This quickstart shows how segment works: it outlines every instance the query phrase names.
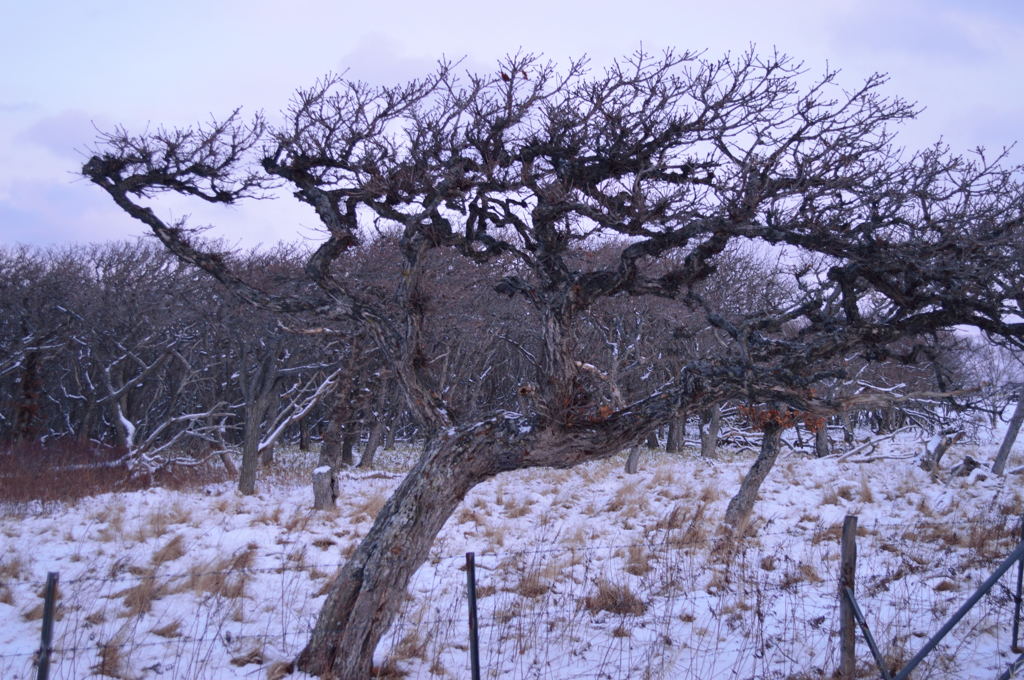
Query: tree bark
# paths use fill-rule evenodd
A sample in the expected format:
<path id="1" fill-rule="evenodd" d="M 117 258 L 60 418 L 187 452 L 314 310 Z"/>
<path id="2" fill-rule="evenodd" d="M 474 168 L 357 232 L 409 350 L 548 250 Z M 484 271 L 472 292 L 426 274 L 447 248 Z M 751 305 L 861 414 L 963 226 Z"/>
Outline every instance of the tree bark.
<path id="1" fill-rule="evenodd" d="M 815 433 L 815 455 L 820 458 L 830 455 L 831 451 L 831 441 L 828 435 L 827 428 L 827 424 L 823 423 L 822 424 Z"/>
<path id="2" fill-rule="evenodd" d="M 371 428 L 366 445 L 360 457 L 359 467 L 365 469 L 373 466 L 375 455 L 380 446 L 383 436 L 384 425 L 380 420 L 376 420 Z"/>
<path id="3" fill-rule="evenodd" d="M 951 446 L 961 440 L 964 435 L 964 431 L 952 430 L 948 430 L 941 433 L 940 439 L 936 442 L 934 448 L 930 450 L 926 449 L 925 453 L 920 463 L 920 467 L 925 470 L 931 472 L 939 469 L 941 459 Z"/>
<path id="4" fill-rule="evenodd" d="M 666 442 L 666 452 L 671 453 L 678 453 L 682 452 L 684 442 L 686 421 L 685 416 L 680 416 L 669 421 Z"/>
<path id="5" fill-rule="evenodd" d="M 633 446 L 629 452 L 625 466 L 625 472 L 628 474 L 636 474 L 639 469 L 639 461 L 642 450 L 642 446 Z"/>
<path id="6" fill-rule="evenodd" d="M 721 410 L 720 405 L 716 404 L 707 409 L 703 414 L 704 426 L 701 431 L 701 457 L 712 459 L 716 458 L 717 439 L 720 428 Z"/>
<path id="7" fill-rule="evenodd" d="M 333 469 L 328 466 L 322 466 L 315 469 L 312 474 L 312 483 L 314 495 L 314 510 L 320 510 L 331 509 L 335 507 L 337 496 L 337 483 Z"/>
<path id="8" fill-rule="evenodd" d="M 372 527 L 332 585 L 309 641 L 296 660 L 297 669 L 311 674 L 345 680 L 364 680 L 371 676 L 373 653 L 381 637 L 389 627 L 402 602 L 402 595 L 412 575 L 426 559 L 437 534 L 471 487 L 502 470 L 493 448 L 496 444 L 490 437 L 437 437 L 437 444 L 426 451 L 379 513 Z"/>
<path id="9" fill-rule="evenodd" d="M 257 471 L 259 461 L 258 448 L 260 433 L 258 423 L 252 424 L 247 417 L 244 429 L 244 436 L 242 452 L 242 462 L 239 476 L 238 489 L 243 495 L 251 495 L 255 494 Z"/>
<path id="10" fill-rule="evenodd" d="M 355 445 L 358 439 L 359 431 L 356 423 L 348 423 L 345 426 L 341 444 L 340 459 L 340 464 L 350 467 L 355 464 L 354 451 Z"/>
<path id="11" fill-rule="evenodd" d="M 1004 474 L 1006 464 L 1011 450 L 1015 442 L 1024 419 L 1024 388 L 1018 396 L 1018 401 L 1010 420 L 1006 434 L 997 453 L 992 468 L 993 473 L 999 475 Z"/>
<path id="12" fill-rule="evenodd" d="M 853 423 L 852 425 L 850 415 L 847 411 L 843 411 L 840 415 L 843 431 L 843 435 L 844 443 L 848 445 L 854 443 Z"/>
<path id="13" fill-rule="evenodd" d="M 728 527 L 737 528 L 747 521 L 755 503 L 759 489 L 772 467 L 780 451 L 782 427 L 770 422 L 764 426 L 761 449 L 753 465 L 742 481 L 740 489 L 730 501 L 725 514 L 724 522 Z"/>

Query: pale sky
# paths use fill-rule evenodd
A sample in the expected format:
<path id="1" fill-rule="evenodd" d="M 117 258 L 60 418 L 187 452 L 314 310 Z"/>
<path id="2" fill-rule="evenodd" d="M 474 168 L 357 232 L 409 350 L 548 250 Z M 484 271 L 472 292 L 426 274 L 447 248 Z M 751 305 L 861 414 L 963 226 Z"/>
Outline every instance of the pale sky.
<path id="1" fill-rule="evenodd" d="M 765 52 L 776 48 L 802 61 L 813 74 L 829 65 L 842 70 L 841 82 L 853 88 L 875 70 L 892 76 L 887 91 L 917 102 L 926 111 L 900 131 L 901 144 L 914 149 L 943 137 L 954 149 L 1000 148 L 1024 137 L 1024 2 L 1016 0 L 799 0 L 706 2 L 526 0 L 506 4 L 441 0 L 381 3 L 314 0 L 177 0 L 171 3 L 116 0 L 0 0 L 0 246 L 96 242 L 141 236 L 144 227 L 121 213 L 103 192 L 75 175 L 96 132 L 118 123 L 139 131 L 150 125 L 183 125 L 234 110 L 279 112 L 297 87 L 308 86 L 327 72 L 346 71 L 351 77 L 387 85 L 428 72 L 439 57 L 462 58 L 470 70 L 490 70 L 503 54 L 521 49 L 561 61 L 587 54 L 597 68 L 640 47 L 706 50 L 709 58 L 744 50 L 752 43 Z M 314 236 L 317 220 L 288 199 L 214 210 L 199 205 L 171 202 L 160 207 L 217 225 L 212 234 L 244 247 Z M 1024 150 L 1017 148 L 1014 159 L 1024 161 Z"/>

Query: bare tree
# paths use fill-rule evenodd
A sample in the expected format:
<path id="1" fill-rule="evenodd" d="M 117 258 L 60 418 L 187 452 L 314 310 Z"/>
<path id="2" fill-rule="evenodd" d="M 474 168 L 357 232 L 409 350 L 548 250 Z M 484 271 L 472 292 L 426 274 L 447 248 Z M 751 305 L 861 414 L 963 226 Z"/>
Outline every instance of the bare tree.
<path id="1" fill-rule="evenodd" d="M 298 93 L 279 126 L 235 114 L 205 126 L 134 134 L 119 129 L 107 134 L 82 171 L 179 257 L 207 271 L 245 300 L 272 311 L 352 321 L 368 330 L 402 389 L 408 407 L 432 438 L 412 470 L 391 497 L 331 587 L 311 638 L 295 663 L 305 672 L 341 678 L 367 678 L 374 649 L 396 613 L 408 580 L 427 555 L 436 534 L 470 488 L 500 472 L 536 466 L 567 467 L 613 455 L 685 412 L 729 399 L 755 404 L 776 403 L 811 414 L 833 414 L 844 403 L 815 395 L 815 384 L 843 373 L 834 360 L 856 347 L 873 362 L 903 351 L 895 342 L 964 323 L 1020 342 L 1024 327 L 1007 319 L 1023 305 L 1020 171 L 983 155 L 963 158 L 937 146 L 907 157 L 897 151 L 889 125 L 913 117 L 913 105 L 879 94 L 884 78 L 874 75 L 858 88 L 842 90 L 831 72 L 805 87 L 799 65 L 777 54 L 762 58 L 753 52 L 711 61 L 690 54 L 634 55 L 593 76 L 580 61 L 561 71 L 526 54 L 507 58 L 496 73 L 460 76 L 447 64 L 423 80 L 384 89 L 331 77 Z M 519 391 L 523 414 L 505 410 L 463 421 L 439 389 L 425 340 L 431 319 L 427 263 L 437 249 L 451 249 L 474 261 L 505 263 L 495 291 L 527 302 L 517 324 L 531 331 L 536 377 Z M 716 356 L 688 362 L 669 381 L 617 409 L 585 379 L 577 338 L 586 313 L 600 299 L 617 295 L 681 298 L 724 338 Z M 270 289 L 249 282 L 180 223 L 166 222 L 145 201 L 166 190 L 220 204 L 257 196 L 281 181 L 318 213 L 326 238 L 305 262 L 310 284 Z M 818 253 L 830 263 L 824 279 L 795 273 L 800 294 L 767 310 L 724 315 L 699 288 L 731 243 L 752 241 L 777 250 Z M 340 266 L 373 221 L 397 227 L 403 260 L 394 294 L 398 308 L 387 308 L 344 276 Z M 580 245 L 611 236 L 625 238 L 613 266 L 591 265 L 574 256 Z M 657 266 L 675 252 L 671 267 Z"/>

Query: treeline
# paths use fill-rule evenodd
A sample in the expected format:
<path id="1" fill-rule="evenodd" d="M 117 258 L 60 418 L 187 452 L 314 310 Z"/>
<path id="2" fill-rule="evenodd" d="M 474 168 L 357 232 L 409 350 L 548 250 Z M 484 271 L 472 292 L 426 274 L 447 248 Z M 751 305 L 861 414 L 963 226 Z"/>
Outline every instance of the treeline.
<path id="1" fill-rule="evenodd" d="M 0 250 L 0 440 L 7 443 L 73 440 L 108 447 L 144 470 L 230 450 L 242 450 L 241 488 L 253 488 L 258 462 L 271 463 L 275 445 L 283 441 L 307 449 L 321 441 L 324 464 L 371 464 L 376 451 L 400 438 L 423 438 L 388 366 L 364 328 L 265 313 L 227 294 L 220 284 L 146 240 L 41 250 L 23 247 Z M 474 264 L 458 256 L 438 254 L 431 260 L 420 304 L 429 319 L 419 360 L 426 362 L 447 402 L 463 416 L 520 408 L 515 399 L 529 399 L 541 346 L 533 307 L 490 281 L 515 281 L 505 262 Z M 692 300 L 621 296 L 609 298 L 589 311 L 576 342 L 587 397 L 616 408 L 673 376 L 686 362 L 714 356 L 728 341 L 691 309 Z M 785 307 L 801 295 L 794 278 L 779 261 L 748 252 L 733 252 L 702 287 L 700 298 L 728 316 Z M 855 380 L 825 386 L 828 390 L 855 391 L 863 384 L 928 389 L 938 380 L 944 390 L 971 383 L 971 348 L 949 336 L 917 364 L 890 363 L 871 366 L 862 357 L 848 356 L 843 363 Z M 394 239 L 382 236 L 348 252 L 337 271 L 401 320 L 401 306 L 389 303 L 404 272 Z M 301 252 L 281 247 L 232 255 L 238 268 L 268 291 L 301 285 Z M 721 405 L 700 413 L 684 414 L 647 443 L 679 451 L 689 419 L 692 436 L 702 435 L 704 453 L 712 456 L 722 423 Z M 935 420 L 935 410 L 908 408 L 853 414 L 880 430 Z M 819 453 L 826 453 L 831 443 L 827 429 L 814 438 Z M 576 253 L 576 257 L 597 260 L 613 256 L 601 249 Z M 837 420 L 849 437 L 852 424 L 848 417 Z M 724 413 L 742 418 L 733 404 Z"/>

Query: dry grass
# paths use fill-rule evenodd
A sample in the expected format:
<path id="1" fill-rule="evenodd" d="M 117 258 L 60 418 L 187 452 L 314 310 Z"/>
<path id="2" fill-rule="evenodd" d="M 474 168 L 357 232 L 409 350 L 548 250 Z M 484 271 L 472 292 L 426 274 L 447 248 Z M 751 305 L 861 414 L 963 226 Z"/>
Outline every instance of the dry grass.
<path id="1" fill-rule="evenodd" d="M 872 489 L 866 472 L 862 469 L 859 486 L 859 500 L 864 503 L 875 503 L 875 496 Z"/>
<path id="2" fill-rule="evenodd" d="M 824 580 L 813 565 L 806 563 L 799 563 L 792 568 L 786 571 L 780 581 L 779 586 L 783 589 L 788 589 L 802 583 L 809 583 L 813 584 L 822 583 Z"/>
<path id="3" fill-rule="evenodd" d="M 143 575 L 135 585 L 113 594 L 110 598 L 123 598 L 123 604 L 125 608 L 124 616 L 138 616 L 151 611 L 154 601 L 162 597 L 168 593 L 167 584 L 156 577 L 154 569 L 147 574 Z"/>
<path id="4" fill-rule="evenodd" d="M 655 526 L 655 530 L 665 530 L 668 534 L 667 544 L 672 547 L 687 547 L 694 548 L 707 544 L 710 535 L 709 528 L 709 522 L 706 515 L 708 505 L 704 502 L 699 502 L 692 508 L 677 503 Z"/>
<path id="5" fill-rule="evenodd" d="M 166 624 L 150 630 L 151 633 L 160 637 L 167 638 L 173 638 L 180 637 L 182 633 L 180 629 L 182 622 L 180 619 L 176 619 Z"/>
<path id="6" fill-rule="evenodd" d="M 266 680 L 282 680 L 292 674 L 294 670 L 292 662 L 280 661 L 276 661 L 269 664 L 267 668 Z"/>
<path id="7" fill-rule="evenodd" d="M 508 496 L 504 502 L 505 516 L 513 519 L 523 517 L 531 513 L 532 507 L 536 501 L 530 498 L 518 500 L 514 497 Z"/>
<path id="8" fill-rule="evenodd" d="M 631 545 L 628 549 L 624 571 L 635 576 L 641 576 L 648 573 L 653 570 L 654 566 L 652 561 L 653 557 L 652 553 L 645 547 L 641 545 Z"/>
<path id="9" fill-rule="evenodd" d="M 167 507 L 161 507 L 144 517 L 129 536 L 130 541 L 143 542 L 151 538 L 164 536 L 172 525 L 179 524 L 189 524 L 192 520 L 192 514 L 179 502 L 175 502 Z"/>
<path id="10" fill-rule="evenodd" d="M 387 501 L 389 496 L 389 492 L 382 490 L 376 490 L 360 500 L 353 502 L 349 509 L 349 513 L 351 520 L 355 522 L 362 521 L 371 521 L 376 517 Z"/>
<path id="11" fill-rule="evenodd" d="M 91 520 L 104 525 L 96 533 L 95 540 L 102 542 L 109 542 L 118 540 L 125 535 L 125 519 L 126 507 L 122 499 L 109 505 L 93 514 Z"/>
<path id="12" fill-rule="evenodd" d="M 23 556 L 18 553 L 11 552 L 6 554 L 0 555 L 0 582 L 8 582 L 17 580 L 21 580 L 26 577 L 26 570 L 27 566 Z"/>
<path id="13" fill-rule="evenodd" d="M 616 582 L 603 578 L 596 580 L 596 591 L 582 599 L 581 606 L 593 614 L 603 611 L 621 615 L 642 615 L 646 610 L 646 605 L 625 582 Z"/>
<path id="14" fill-rule="evenodd" d="M 637 481 L 626 481 L 616 492 L 614 496 L 604 509 L 609 512 L 617 512 L 627 507 L 634 509 L 643 503 L 643 497 Z"/>
<path id="15" fill-rule="evenodd" d="M 231 658 L 229 662 L 233 665 L 240 667 L 248 665 L 263 665 L 264 657 L 262 646 L 255 646 Z"/>
<path id="16" fill-rule="evenodd" d="M 99 646 L 98 663 L 90 669 L 97 675 L 126 680 L 130 677 L 123 648 L 127 637 L 128 624 L 124 625 L 106 642 Z"/>
<path id="17" fill-rule="evenodd" d="M 321 537 L 312 541 L 311 544 L 316 547 L 322 550 L 326 550 L 332 546 L 337 545 L 337 541 L 332 538 L 328 537 Z"/>
<path id="18" fill-rule="evenodd" d="M 150 563 L 156 566 L 178 559 L 185 554 L 184 537 L 180 534 L 176 534 L 163 546 L 155 551 L 151 557 Z"/>
<path id="19" fill-rule="evenodd" d="M 236 599 L 244 596 L 250 577 L 246 570 L 252 566 L 257 553 L 257 546 L 250 544 L 245 548 L 228 557 L 194 564 L 181 585 L 175 592 L 190 590 L 198 594 L 204 593 L 229 599 Z"/>

